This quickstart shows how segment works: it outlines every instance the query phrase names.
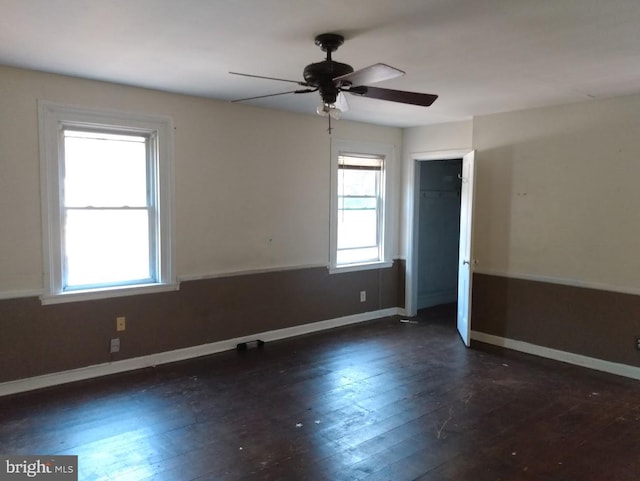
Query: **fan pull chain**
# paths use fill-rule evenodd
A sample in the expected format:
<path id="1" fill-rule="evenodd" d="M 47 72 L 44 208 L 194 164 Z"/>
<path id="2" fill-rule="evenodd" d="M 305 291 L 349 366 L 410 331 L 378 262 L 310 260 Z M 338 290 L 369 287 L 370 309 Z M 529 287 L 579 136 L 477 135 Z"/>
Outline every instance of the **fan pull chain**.
<path id="1" fill-rule="evenodd" d="M 342 177 L 341 187 L 340 198 L 342 201 L 341 217 L 341 221 L 344 222 L 345 218 L 345 207 L 344 203 L 345 187 L 345 178 L 344 159 L 340 156 L 338 156 L 339 162 L 342 166 L 342 168 L 339 168 L 339 173 Z"/>

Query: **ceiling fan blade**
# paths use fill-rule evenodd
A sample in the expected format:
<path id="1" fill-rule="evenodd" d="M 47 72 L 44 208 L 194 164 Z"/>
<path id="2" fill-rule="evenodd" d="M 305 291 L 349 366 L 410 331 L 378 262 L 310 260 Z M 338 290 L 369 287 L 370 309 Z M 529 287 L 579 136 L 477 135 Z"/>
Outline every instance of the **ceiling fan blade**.
<path id="1" fill-rule="evenodd" d="M 288 94 L 298 94 L 315 92 L 319 89 L 302 89 L 300 90 L 294 90 L 276 93 L 268 94 L 257 96 L 248 97 L 239 99 L 230 100 L 231 103 L 239 102 L 257 99 L 270 97 L 283 95 Z"/>
<path id="2" fill-rule="evenodd" d="M 427 107 L 431 105 L 438 97 L 438 95 L 395 90 L 366 86 L 358 86 L 344 91 L 346 91 L 355 95 L 384 100 Z"/>
<path id="3" fill-rule="evenodd" d="M 352 85 L 362 85 L 374 83 L 392 79 L 404 75 L 404 71 L 395 68 L 383 63 L 379 63 L 360 69 L 348 74 L 333 78 L 334 83 L 343 83 L 348 82 Z"/>
<path id="4" fill-rule="evenodd" d="M 229 74 L 237 75 L 242 76 L 254 78 L 273 80 L 286 82 L 295 83 L 301 86 L 303 86 L 308 87 L 309 85 L 305 82 L 286 79 L 277 78 L 265 76 L 262 76 L 250 74 L 234 72 L 229 72 Z"/>

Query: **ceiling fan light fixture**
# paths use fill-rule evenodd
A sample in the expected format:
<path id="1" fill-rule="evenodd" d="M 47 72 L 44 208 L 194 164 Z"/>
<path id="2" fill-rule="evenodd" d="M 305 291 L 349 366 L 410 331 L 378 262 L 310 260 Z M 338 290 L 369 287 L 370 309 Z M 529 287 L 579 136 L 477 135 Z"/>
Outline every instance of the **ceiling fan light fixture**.
<path id="1" fill-rule="evenodd" d="M 318 115 L 325 117 L 328 116 L 338 121 L 341 117 L 342 111 L 333 104 L 325 103 L 321 103 L 323 104 L 318 105 L 317 110 Z"/>

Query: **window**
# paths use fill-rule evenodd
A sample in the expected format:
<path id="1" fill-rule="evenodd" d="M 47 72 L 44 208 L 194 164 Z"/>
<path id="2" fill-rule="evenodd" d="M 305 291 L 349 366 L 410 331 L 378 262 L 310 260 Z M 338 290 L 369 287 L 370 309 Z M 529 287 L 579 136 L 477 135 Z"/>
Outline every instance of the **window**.
<path id="1" fill-rule="evenodd" d="M 387 165 L 391 160 L 393 151 L 391 147 L 340 141 L 336 141 L 332 148 L 333 179 L 332 184 L 332 228 L 331 269 L 336 271 L 391 266 L 388 246 L 389 242 L 387 226 L 388 222 L 386 194 L 387 190 Z"/>
<path id="2" fill-rule="evenodd" d="M 171 239 L 171 169 L 170 152 L 172 129 L 170 119 L 80 109 L 44 102 L 40 106 L 41 155 L 44 193 L 43 198 L 44 243 L 46 282 L 43 302 L 56 302 L 137 293 L 142 289 L 175 288 L 172 272 Z"/>

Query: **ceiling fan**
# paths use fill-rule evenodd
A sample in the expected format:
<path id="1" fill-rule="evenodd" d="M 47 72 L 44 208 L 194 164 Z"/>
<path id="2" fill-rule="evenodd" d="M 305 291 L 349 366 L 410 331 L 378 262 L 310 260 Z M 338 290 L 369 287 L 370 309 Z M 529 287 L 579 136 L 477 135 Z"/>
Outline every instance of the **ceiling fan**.
<path id="1" fill-rule="evenodd" d="M 340 113 L 349 109 L 343 92 L 358 96 L 428 107 L 439 97 L 436 95 L 387 89 L 368 86 L 372 84 L 401 76 L 406 72 L 382 63 L 378 63 L 355 71 L 350 65 L 334 61 L 332 55 L 344 42 L 344 36 L 333 33 L 326 33 L 315 36 L 315 42 L 326 54 L 326 60 L 307 65 L 304 69 L 303 74 L 304 81 L 291 80 L 234 72 L 228 72 L 235 75 L 294 83 L 304 88 L 282 92 L 237 99 L 231 102 L 238 102 L 288 94 L 301 94 L 319 92 L 322 102 L 316 113 L 336 119 L 340 118 Z"/>

